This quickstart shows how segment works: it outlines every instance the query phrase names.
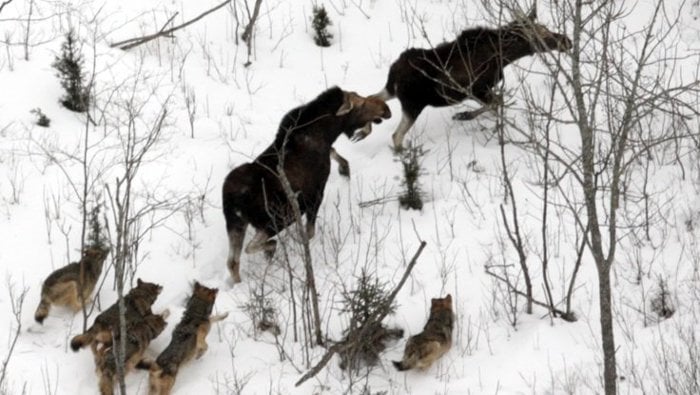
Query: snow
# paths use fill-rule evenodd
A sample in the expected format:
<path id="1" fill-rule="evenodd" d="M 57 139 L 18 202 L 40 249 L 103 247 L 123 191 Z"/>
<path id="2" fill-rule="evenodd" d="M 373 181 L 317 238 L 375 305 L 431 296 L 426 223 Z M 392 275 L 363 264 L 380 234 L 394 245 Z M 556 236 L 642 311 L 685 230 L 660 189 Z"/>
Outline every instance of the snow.
<path id="1" fill-rule="evenodd" d="M 68 25 L 77 26 L 88 71 L 95 57 L 97 100 L 124 99 L 132 93 L 146 102 L 142 126 L 152 124 L 162 103 L 170 104 L 163 137 L 139 171 L 136 183 L 139 204 L 144 204 L 146 192 L 171 201 L 187 198 L 192 203 L 170 217 L 160 212 L 147 220 L 165 218 L 163 224 L 144 235 L 135 276 L 164 285 L 153 311 L 171 310 L 168 328 L 149 347 L 153 357 L 167 345 L 195 280 L 220 289 L 215 310 L 230 315 L 210 331 L 208 353 L 180 369 L 174 394 L 211 393 L 333 393 L 443 394 L 549 394 L 602 392 L 597 277 L 592 259 L 586 253 L 572 305 L 580 321 L 551 320 L 541 307 L 526 315 L 522 298 L 518 302 L 516 327 L 511 326 L 494 279 L 483 272 L 486 265 L 517 264 L 517 256 L 504 233 L 498 206 L 504 201 L 498 141 L 492 133 L 495 121 L 491 114 L 470 122 L 451 121 L 452 113 L 476 105 L 469 101 L 451 108 L 427 108 L 407 135 L 427 149 L 421 182 L 427 198 L 422 212 L 400 210 L 394 198 L 401 190 L 401 167 L 390 150 L 391 134 L 401 118 L 398 100 L 388 102 L 394 117 L 376 126 L 366 140 L 354 143 L 341 136 L 334 146 L 350 162 L 352 179 L 341 178 L 334 163 L 312 246 L 324 332 L 338 340 L 348 319 L 338 312 L 343 288 L 352 289 L 355 277 L 365 267 L 393 286 L 422 239 L 429 243 L 398 299 L 398 310 L 386 322 L 403 328 L 408 336 L 422 330 L 432 298 L 452 293 L 457 318 L 452 351 L 427 371 L 396 372 L 388 361 L 400 359 L 406 338 L 390 344 L 377 367 L 353 384 L 334 358 L 317 377 L 296 388 L 294 384 L 309 367 L 303 343 L 292 340 L 292 323 L 287 272 L 279 257 L 269 266 L 260 255 L 242 255 L 242 283 L 232 286 L 225 265 L 228 247 L 220 201 L 220 186 L 230 169 L 253 158 L 272 141 L 282 115 L 333 85 L 368 96 L 383 88 L 390 63 L 408 46 L 426 47 L 450 39 L 467 26 L 489 25 L 480 1 L 326 1 L 334 35 L 331 48 L 315 47 L 310 32 L 311 2 L 287 0 L 264 1 L 257 26 L 252 64 L 245 68 L 246 45 L 235 42 L 235 20 L 230 6 L 173 35 L 127 51 L 110 48 L 108 44 L 153 31 L 177 11 L 176 23 L 185 22 L 218 2 L 134 1 L 106 2 L 65 0 L 57 2 L 36 1 L 28 62 L 21 45 L 6 45 L 0 51 L 0 268 L 7 286 L 0 289 L 0 354 L 4 361 L 15 328 L 8 289 L 28 289 L 21 316 L 22 330 L 8 365 L 6 393 L 93 394 L 98 385 L 90 352 L 72 353 L 67 343 L 81 331 L 82 317 L 55 307 L 42 327 L 32 320 L 43 280 L 51 271 L 79 257 L 80 207 L 72 183 L 82 186 L 80 165 L 63 154 L 82 152 L 85 118 L 60 107 L 62 90 L 51 66 Z M 677 163 L 655 165 L 649 191 L 661 202 L 663 220 L 654 224 L 649 243 L 635 250 L 627 242 L 619 253 L 613 274 L 619 373 L 627 378 L 619 382 L 620 393 L 643 393 L 639 383 L 662 377 L 654 356 L 665 344 L 680 346 L 682 333 L 698 333 L 698 255 L 699 187 L 696 151 L 682 158 L 687 174 L 682 179 Z M 507 152 L 524 229 L 534 248 L 540 248 L 541 175 L 529 153 L 509 145 Z M 551 277 L 555 301 L 563 298 L 575 257 L 576 238 L 570 213 L 552 214 Z M 99 127 L 90 131 L 94 177 L 99 170 L 99 190 L 120 174 L 118 138 Z M 687 2 L 688 11 L 677 28 L 679 53 L 689 55 L 677 72 L 678 78 L 695 79 L 700 39 L 697 2 Z M 271 333 L 256 334 L 243 307 L 262 283 L 278 314 L 284 359 Z M 679 309 L 670 320 L 658 323 L 643 316 L 658 276 L 664 276 L 675 293 Z M 537 56 L 523 59 L 506 70 L 506 88 L 528 85 L 537 95 L 549 95 L 548 76 L 532 74 L 519 81 L 525 70 L 546 71 Z M 623 21 L 633 30 L 653 11 L 653 2 L 640 2 Z M 147 393 L 147 373 L 138 371 L 127 376 L 128 393 Z M 25 29 L 19 20 L 0 22 L 0 33 L 18 43 Z M 541 268 L 535 253 L 530 257 L 535 296 L 543 301 Z M 116 301 L 111 269 L 99 297 L 103 308 Z M 196 106 L 193 139 L 182 90 L 195 92 Z M 0 17 L 27 16 L 29 2 L 10 2 Z M 29 111 L 38 107 L 52 119 L 50 128 L 37 127 Z M 572 129 L 562 128 L 561 140 L 575 151 L 580 143 Z M 303 278 L 303 264 L 297 252 L 291 252 L 294 275 Z M 326 349 L 314 347 L 307 358 L 313 366 Z M 541 1 L 541 22 L 557 30 Z M 644 266 L 646 275 L 635 281 L 637 264 Z M 376 199 L 387 201 L 362 208 L 359 204 Z M 513 98 L 522 110 L 522 91 Z"/>

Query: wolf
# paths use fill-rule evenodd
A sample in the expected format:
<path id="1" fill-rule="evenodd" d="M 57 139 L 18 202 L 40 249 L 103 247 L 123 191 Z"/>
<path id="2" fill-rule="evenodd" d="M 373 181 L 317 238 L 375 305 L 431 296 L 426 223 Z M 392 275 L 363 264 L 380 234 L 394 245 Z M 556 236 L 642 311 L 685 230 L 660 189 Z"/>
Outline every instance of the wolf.
<path id="1" fill-rule="evenodd" d="M 52 305 L 67 306 L 75 312 L 80 311 L 90 300 L 92 293 L 101 274 L 104 261 L 109 253 L 109 249 L 103 248 L 90 247 L 85 249 L 79 262 L 73 262 L 52 272 L 45 280 L 42 285 L 40 302 L 35 312 L 35 321 L 42 325 Z"/>
<path id="2" fill-rule="evenodd" d="M 228 313 L 215 316 L 211 316 L 214 303 L 218 292 L 216 288 L 211 289 L 195 281 L 192 294 L 189 299 L 181 320 L 173 331 L 170 343 L 154 362 L 143 362 L 136 367 L 149 370 L 149 395 L 169 395 L 172 389 L 178 370 L 186 363 L 194 359 L 198 359 L 207 351 L 206 337 L 213 323 L 225 319 Z"/>
<path id="3" fill-rule="evenodd" d="M 406 344 L 403 359 L 400 361 L 392 361 L 397 370 L 402 371 L 415 368 L 424 370 L 430 367 L 434 361 L 438 359 L 450 349 L 452 342 L 452 336 L 454 321 L 454 314 L 452 310 L 452 299 L 449 293 L 445 298 L 435 298 L 431 299 L 431 309 L 428 321 L 424 327 L 422 332 L 409 338 Z"/>
<path id="4" fill-rule="evenodd" d="M 151 314 L 147 315 L 143 319 L 129 327 L 126 334 L 124 361 L 124 375 L 131 371 L 143 358 L 144 353 L 151 341 L 159 335 L 165 328 L 167 324 L 165 320 L 170 312 L 166 310 L 159 315 Z M 121 336 L 115 335 L 112 345 L 102 350 L 96 357 L 97 372 L 99 379 L 99 390 L 102 395 L 112 395 L 114 390 L 114 380 L 117 375 L 117 360 L 116 353 L 121 345 L 122 341 Z"/>
<path id="5" fill-rule="evenodd" d="M 114 304 L 97 316 L 93 324 L 85 333 L 75 336 L 71 341 L 71 347 L 73 351 L 77 351 L 82 348 L 91 345 L 94 353 L 98 344 L 94 343 L 101 343 L 108 347 L 111 342 L 113 329 L 119 328 L 119 309 L 117 300 Z M 139 278 L 136 287 L 131 289 L 128 294 L 124 297 L 125 311 L 125 319 L 128 325 L 136 324 L 147 316 L 152 314 L 151 307 L 162 290 L 162 286 L 156 284 L 143 281 Z"/>

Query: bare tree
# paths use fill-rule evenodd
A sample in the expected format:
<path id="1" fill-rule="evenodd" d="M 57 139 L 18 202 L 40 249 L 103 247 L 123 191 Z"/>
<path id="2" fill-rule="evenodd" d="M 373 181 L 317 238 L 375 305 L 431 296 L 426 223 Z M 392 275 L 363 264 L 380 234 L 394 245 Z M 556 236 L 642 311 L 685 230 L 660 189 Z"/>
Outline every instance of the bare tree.
<path id="1" fill-rule="evenodd" d="M 22 327 L 22 310 L 28 289 L 25 287 L 17 294 L 15 287 L 15 285 L 10 277 L 7 277 L 7 288 L 11 308 L 12 316 L 14 322 L 10 322 L 11 334 L 9 340 L 9 346 L 7 351 L 7 355 L 3 358 L 2 365 L 0 372 L 0 393 L 6 393 L 7 378 L 8 366 L 16 346 Z M 16 327 L 12 330 L 13 325 Z"/>
<path id="2" fill-rule="evenodd" d="M 568 207 L 582 237 L 574 274 L 578 269 L 584 242 L 598 272 L 600 323 L 602 344 L 604 389 L 606 394 L 615 394 L 617 390 L 616 351 L 613 323 L 611 273 L 617 250 L 626 235 L 618 231 L 620 222 L 630 209 L 620 204 L 628 190 L 627 183 L 634 182 L 626 176 L 648 153 L 689 138 L 689 130 L 682 128 L 672 131 L 660 125 L 684 123 L 679 121 L 698 114 L 697 92 L 699 83 L 694 75 L 689 83 L 675 73 L 676 68 L 684 59 L 672 49 L 680 12 L 657 0 L 642 29 L 630 32 L 620 26 L 629 13 L 625 5 L 620 2 L 568 0 L 552 3 L 552 16 L 560 22 L 570 21 L 573 47 L 568 56 L 563 57 L 550 53 L 542 55 L 550 74 L 548 82 L 553 87 L 547 99 L 524 94 L 527 110 L 542 121 L 523 126 L 520 120 L 508 120 L 511 140 L 545 158 L 545 173 L 555 181 L 556 190 Z M 555 128 L 559 137 L 575 129 L 581 145 L 573 148 L 564 138 L 550 139 L 546 123 Z M 501 1 L 496 6 L 513 8 L 510 1 Z"/>

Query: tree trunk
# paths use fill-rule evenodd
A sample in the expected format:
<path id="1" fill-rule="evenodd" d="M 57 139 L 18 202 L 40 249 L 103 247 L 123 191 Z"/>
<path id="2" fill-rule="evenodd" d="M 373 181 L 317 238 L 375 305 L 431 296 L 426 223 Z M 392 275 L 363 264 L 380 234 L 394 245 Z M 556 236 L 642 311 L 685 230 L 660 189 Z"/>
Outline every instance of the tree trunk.
<path id="1" fill-rule="evenodd" d="M 602 264 L 604 265 L 597 264 L 599 280 L 599 296 L 600 314 L 601 332 L 604 363 L 604 387 L 606 395 L 613 395 L 617 393 L 616 382 L 617 377 L 616 368 L 615 346 L 613 326 L 612 305 L 612 299 L 610 281 L 610 265 Z"/>

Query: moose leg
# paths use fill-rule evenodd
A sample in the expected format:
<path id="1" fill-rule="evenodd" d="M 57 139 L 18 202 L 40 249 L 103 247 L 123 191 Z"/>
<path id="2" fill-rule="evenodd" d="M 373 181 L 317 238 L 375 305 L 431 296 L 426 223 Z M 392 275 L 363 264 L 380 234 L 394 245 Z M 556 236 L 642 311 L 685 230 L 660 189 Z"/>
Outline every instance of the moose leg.
<path id="1" fill-rule="evenodd" d="M 277 242 L 275 240 L 271 240 L 267 232 L 263 230 L 258 230 L 254 236 L 244 249 L 247 254 L 251 254 L 260 251 L 264 251 L 269 260 L 273 256 L 276 249 Z"/>
<path id="2" fill-rule="evenodd" d="M 411 116 L 405 110 L 402 114 L 402 118 L 400 122 L 392 136 L 395 151 L 401 151 L 402 147 L 403 140 L 407 132 L 413 125 L 417 116 Z"/>
<path id="3" fill-rule="evenodd" d="M 311 240 L 315 234 L 315 225 L 317 217 L 318 212 L 323 198 L 323 191 L 321 190 L 312 196 L 312 198 L 307 201 L 305 212 L 306 220 L 306 224 L 305 229 L 307 237 L 307 240 Z"/>
<path id="4" fill-rule="evenodd" d="M 482 104 L 481 108 L 474 110 L 455 113 L 452 118 L 454 120 L 462 121 L 475 119 L 478 116 L 484 113 L 495 109 L 498 104 L 502 102 L 502 97 L 493 93 L 490 89 L 483 91 L 473 92 L 474 97 Z"/>
<path id="5" fill-rule="evenodd" d="M 240 257 L 246 229 L 247 223 L 237 218 L 230 221 L 232 224 L 227 224 L 229 241 L 229 252 L 227 260 L 227 267 L 232 277 L 234 283 L 239 283 L 241 282 L 239 270 L 240 264 Z"/>
<path id="6" fill-rule="evenodd" d="M 344 176 L 349 178 L 350 176 L 349 162 L 343 157 L 337 153 L 337 151 L 333 148 L 331 148 L 330 155 L 331 159 L 335 160 L 338 164 L 339 166 L 338 170 L 340 175 Z"/>

